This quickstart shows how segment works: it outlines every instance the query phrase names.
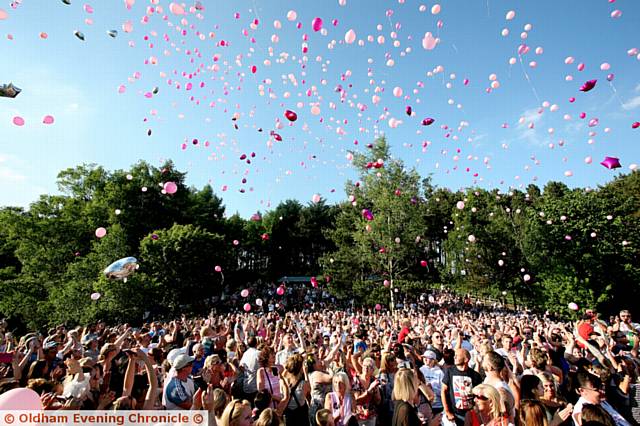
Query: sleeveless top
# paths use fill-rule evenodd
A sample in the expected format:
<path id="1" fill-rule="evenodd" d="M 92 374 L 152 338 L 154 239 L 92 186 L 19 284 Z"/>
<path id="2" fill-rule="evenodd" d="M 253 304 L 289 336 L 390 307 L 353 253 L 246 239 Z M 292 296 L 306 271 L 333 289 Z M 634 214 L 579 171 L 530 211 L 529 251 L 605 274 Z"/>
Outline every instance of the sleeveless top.
<path id="1" fill-rule="evenodd" d="M 341 407 L 338 395 L 334 391 L 329 393 L 331 400 L 331 407 L 332 417 L 339 419 L 335 422 L 335 426 L 345 426 L 353 415 L 352 408 L 352 399 L 350 394 L 346 395 L 343 401 L 343 407 Z"/>
<path id="2" fill-rule="evenodd" d="M 279 398 L 281 397 L 280 384 L 280 379 L 278 375 L 273 375 L 267 368 L 263 368 L 264 374 L 266 377 L 266 384 L 265 389 L 269 391 L 273 397 Z"/>
<path id="3" fill-rule="evenodd" d="M 313 379 L 313 374 L 310 379 L 311 389 L 311 399 L 313 404 L 323 407 L 326 395 L 329 391 L 332 383 L 320 383 Z"/>
<path id="4" fill-rule="evenodd" d="M 306 402 L 304 392 L 304 388 L 305 380 L 303 379 L 298 382 L 299 383 L 293 385 L 292 388 L 295 386 L 295 389 L 292 389 L 291 397 L 290 398 L 287 407 L 288 409 L 293 410 L 306 405 Z"/>

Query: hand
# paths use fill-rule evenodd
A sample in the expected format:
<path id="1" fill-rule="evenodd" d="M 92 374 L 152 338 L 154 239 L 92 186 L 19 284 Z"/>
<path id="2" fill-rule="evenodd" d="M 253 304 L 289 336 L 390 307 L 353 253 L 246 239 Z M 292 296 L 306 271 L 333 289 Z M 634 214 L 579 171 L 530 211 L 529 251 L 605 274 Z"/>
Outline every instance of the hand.
<path id="1" fill-rule="evenodd" d="M 115 399 L 115 392 L 111 391 L 108 391 L 110 392 L 100 394 L 98 402 L 98 406 L 97 408 L 98 410 L 102 410 L 109 406 Z"/>
<path id="2" fill-rule="evenodd" d="M 568 419 L 571 415 L 573 411 L 573 406 L 572 404 L 568 404 L 565 408 L 556 412 L 551 422 L 550 421 L 550 426 L 556 426 L 561 424 Z"/>
<path id="3" fill-rule="evenodd" d="M 51 392 L 42 395 L 41 398 L 42 405 L 44 410 L 52 410 L 60 408 L 56 406 L 57 401 L 55 392 Z"/>
<path id="4" fill-rule="evenodd" d="M 371 392 L 375 390 L 379 385 L 379 382 L 376 378 L 370 385 L 367 391 L 367 392 Z"/>
<path id="5" fill-rule="evenodd" d="M 450 421 L 454 421 L 455 420 L 455 416 L 452 412 L 448 412 L 445 414 L 447 419 Z"/>
<path id="6" fill-rule="evenodd" d="M 193 404 L 191 408 L 193 410 L 199 410 L 202 408 L 202 404 L 203 392 L 201 388 L 198 388 L 194 394 L 193 397 Z"/>

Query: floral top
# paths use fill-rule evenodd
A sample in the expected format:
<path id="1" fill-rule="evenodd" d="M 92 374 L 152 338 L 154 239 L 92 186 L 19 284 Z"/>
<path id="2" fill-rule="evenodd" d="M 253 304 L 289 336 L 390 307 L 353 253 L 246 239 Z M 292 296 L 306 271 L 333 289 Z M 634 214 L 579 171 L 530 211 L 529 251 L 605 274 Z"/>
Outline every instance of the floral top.
<path id="1" fill-rule="evenodd" d="M 373 395 L 369 394 L 365 399 L 360 402 L 356 403 L 355 410 L 355 415 L 358 420 L 366 420 L 371 419 L 377 417 L 377 406 L 373 400 Z M 359 394 L 364 393 L 367 389 L 363 387 L 360 379 L 357 375 L 353 376 L 352 383 L 352 390 L 355 394 Z M 371 381 L 376 380 L 372 376 Z"/>

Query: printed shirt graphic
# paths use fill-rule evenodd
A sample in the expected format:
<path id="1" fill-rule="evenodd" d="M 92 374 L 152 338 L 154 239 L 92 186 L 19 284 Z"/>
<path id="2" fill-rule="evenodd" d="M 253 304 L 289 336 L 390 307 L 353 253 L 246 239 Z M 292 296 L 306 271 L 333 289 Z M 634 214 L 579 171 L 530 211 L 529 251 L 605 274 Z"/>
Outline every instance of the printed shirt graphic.
<path id="1" fill-rule="evenodd" d="M 472 382 L 472 378 L 467 376 L 451 376 L 453 391 L 455 408 L 458 410 L 468 410 L 472 408 L 471 401 L 469 397 L 471 395 L 473 386 Z"/>

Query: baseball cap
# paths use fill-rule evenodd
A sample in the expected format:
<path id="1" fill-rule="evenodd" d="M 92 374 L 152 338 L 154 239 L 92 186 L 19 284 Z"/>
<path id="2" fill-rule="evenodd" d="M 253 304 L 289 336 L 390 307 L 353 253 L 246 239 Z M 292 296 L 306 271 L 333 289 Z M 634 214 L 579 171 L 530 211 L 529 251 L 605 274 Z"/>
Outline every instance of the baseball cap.
<path id="1" fill-rule="evenodd" d="M 174 360 L 172 364 L 172 367 L 177 370 L 179 370 L 185 367 L 189 364 L 193 362 L 196 358 L 189 356 L 185 354 L 179 354 Z"/>
<path id="2" fill-rule="evenodd" d="M 423 354 L 423 358 L 435 360 L 437 359 L 437 355 L 434 351 L 428 350 Z"/>

